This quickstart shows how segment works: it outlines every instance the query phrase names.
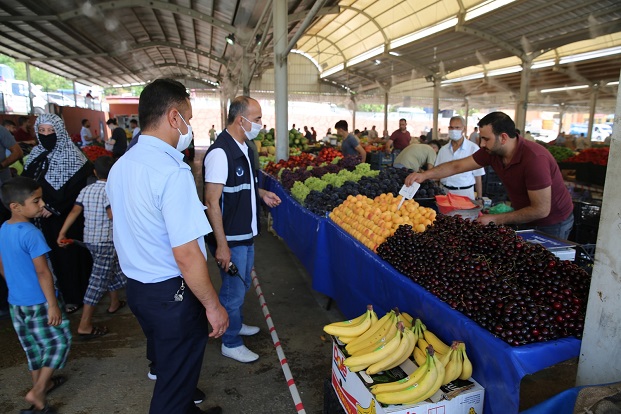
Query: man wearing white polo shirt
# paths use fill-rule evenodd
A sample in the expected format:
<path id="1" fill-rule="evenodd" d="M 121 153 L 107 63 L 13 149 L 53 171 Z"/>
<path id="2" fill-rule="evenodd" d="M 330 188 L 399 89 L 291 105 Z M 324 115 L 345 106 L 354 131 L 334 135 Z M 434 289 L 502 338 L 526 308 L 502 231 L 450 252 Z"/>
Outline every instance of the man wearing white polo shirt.
<path id="1" fill-rule="evenodd" d="M 459 116 L 455 116 L 450 119 L 449 130 L 449 143 L 443 146 L 439 151 L 435 162 L 435 166 L 451 161 L 469 157 L 480 149 L 475 143 L 465 138 L 465 133 L 464 129 L 465 121 L 463 117 Z M 482 198 L 482 177 L 485 173 L 483 167 L 475 170 L 457 174 L 439 180 L 447 192 L 458 195 L 466 196 L 474 200 L 476 190 L 476 199 Z"/>
<path id="2" fill-rule="evenodd" d="M 129 306 L 139 322 L 147 339 L 147 356 L 157 368 L 157 377 L 150 408 L 149 414 L 192 413 L 221 413 L 220 406 L 202 410 L 195 406 L 193 398 L 199 378 L 208 336 L 214 338 L 222 336 L 228 327 L 228 315 L 221 305 L 208 273 L 204 237 L 211 229 L 198 196 L 190 167 L 183 160 L 182 151 L 187 148 L 192 138 L 191 126 L 192 108 L 186 88 L 179 82 L 169 79 L 158 79 L 147 85 L 141 94 L 139 104 L 139 114 L 143 129 L 138 144 L 139 150 L 129 152 L 118 160 L 110 172 L 106 188 L 114 217 L 113 225 L 114 241 L 121 266 L 128 279 L 126 291 Z M 212 325 L 213 331 L 208 335 L 208 322 Z"/>

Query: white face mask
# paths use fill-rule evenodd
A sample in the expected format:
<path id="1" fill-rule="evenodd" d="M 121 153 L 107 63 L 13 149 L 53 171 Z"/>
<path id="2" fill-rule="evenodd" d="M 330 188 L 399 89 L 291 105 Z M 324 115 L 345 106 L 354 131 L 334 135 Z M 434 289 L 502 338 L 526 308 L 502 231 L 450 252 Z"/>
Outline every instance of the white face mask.
<path id="1" fill-rule="evenodd" d="M 252 140 L 257 137 L 262 127 L 261 124 L 255 123 L 242 116 L 245 120 L 251 123 L 251 127 L 250 131 L 246 131 L 242 124 L 242 129 L 244 130 L 246 137 L 250 140 Z"/>
<path id="2" fill-rule="evenodd" d="M 192 131 L 192 127 L 186 123 L 182 115 L 179 112 L 179 115 L 183 121 L 186 126 L 188 130 L 186 134 L 184 134 L 177 128 L 180 134 L 179 140 L 177 144 L 176 149 L 181 152 L 188 148 L 191 142 L 193 136 Z"/>
<path id="3" fill-rule="evenodd" d="M 454 141 L 459 141 L 462 137 L 462 131 L 460 130 L 449 130 L 449 138 Z"/>

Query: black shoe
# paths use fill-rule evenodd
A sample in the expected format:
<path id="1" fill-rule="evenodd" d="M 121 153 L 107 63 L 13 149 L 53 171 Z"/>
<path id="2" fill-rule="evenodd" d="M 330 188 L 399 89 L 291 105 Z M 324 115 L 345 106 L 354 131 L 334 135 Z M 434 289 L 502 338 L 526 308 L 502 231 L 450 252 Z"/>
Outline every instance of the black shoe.
<path id="1" fill-rule="evenodd" d="M 194 391 L 193 398 L 194 404 L 199 404 L 203 402 L 205 398 L 205 393 L 201 390 L 197 388 L 196 387 L 195 393 Z"/>

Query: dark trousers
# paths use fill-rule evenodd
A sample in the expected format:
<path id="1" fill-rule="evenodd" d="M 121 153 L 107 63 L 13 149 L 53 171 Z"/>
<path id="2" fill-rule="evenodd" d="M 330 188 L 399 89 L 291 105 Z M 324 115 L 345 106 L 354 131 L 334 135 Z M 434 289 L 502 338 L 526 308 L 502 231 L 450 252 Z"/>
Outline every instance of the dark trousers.
<path id="1" fill-rule="evenodd" d="M 129 306 L 136 317 L 147 339 L 147 356 L 157 368 L 157 379 L 152 398 L 149 414 L 194 413 L 197 409 L 193 402 L 193 395 L 198 383 L 206 344 L 208 337 L 208 324 L 204 308 L 186 285 L 183 301 L 174 301 L 174 296 L 181 285 L 182 279 L 177 277 L 160 283 L 146 284 L 128 278 L 126 292 Z"/>

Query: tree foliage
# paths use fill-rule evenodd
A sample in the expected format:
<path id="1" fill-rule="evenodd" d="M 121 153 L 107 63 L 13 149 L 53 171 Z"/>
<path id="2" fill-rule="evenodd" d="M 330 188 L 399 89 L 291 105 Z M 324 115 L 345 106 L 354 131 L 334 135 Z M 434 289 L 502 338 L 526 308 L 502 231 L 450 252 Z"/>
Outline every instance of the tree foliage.
<path id="1" fill-rule="evenodd" d="M 60 76 L 51 73 L 45 70 L 31 65 L 30 73 L 31 77 L 31 82 L 36 85 L 41 85 L 44 91 L 49 92 L 56 91 L 60 89 L 73 89 L 72 81 Z M 26 64 L 21 62 L 17 62 L 12 58 L 6 55 L 0 54 L 0 64 L 5 64 L 13 69 L 17 80 L 27 80 L 26 71 Z"/>

